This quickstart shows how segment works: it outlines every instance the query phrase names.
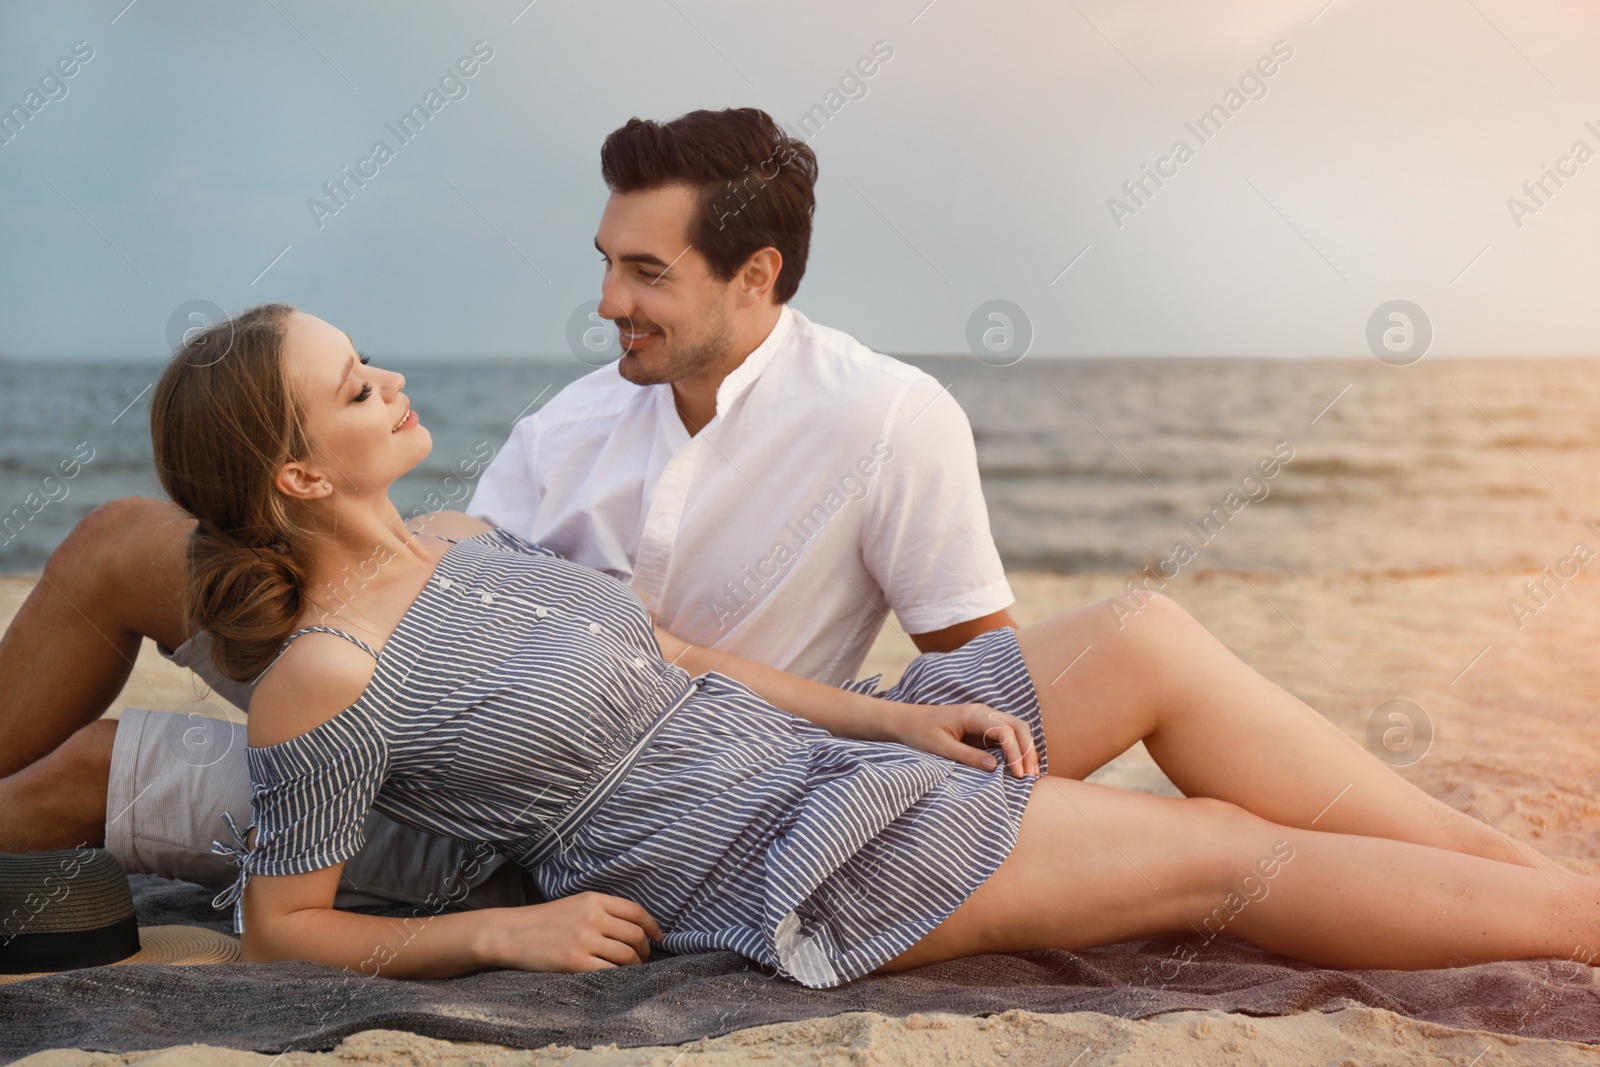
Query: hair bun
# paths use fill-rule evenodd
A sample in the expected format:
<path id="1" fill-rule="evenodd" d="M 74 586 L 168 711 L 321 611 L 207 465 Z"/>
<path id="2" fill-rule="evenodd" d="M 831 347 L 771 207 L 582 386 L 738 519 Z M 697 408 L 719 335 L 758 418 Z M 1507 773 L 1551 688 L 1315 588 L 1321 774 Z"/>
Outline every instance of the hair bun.
<path id="1" fill-rule="evenodd" d="M 292 630 L 302 611 L 305 574 L 287 543 L 277 538 L 262 544 L 251 544 L 234 534 L 221 532 L 202 524 L 196 529 L 190 546 L 191 592 L 202 626 L 212 634 L 212 661 L 221 674 L 236 681 L 251 682 L 271 662 L 283 637 Z"/>

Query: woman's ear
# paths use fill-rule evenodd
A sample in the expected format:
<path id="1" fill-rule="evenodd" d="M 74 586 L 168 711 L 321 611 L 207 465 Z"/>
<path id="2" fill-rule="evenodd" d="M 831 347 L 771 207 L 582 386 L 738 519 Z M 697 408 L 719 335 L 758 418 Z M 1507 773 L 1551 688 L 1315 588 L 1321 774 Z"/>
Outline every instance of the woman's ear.
<path id="1" fill-rule="evenodd" d="M 325 477 L 315 472 L 298 461 L 292 461 L 281 466 L 275 478 L 275 484 L 280 491 L 290 498 L 304 500 L 311 500 L 327 496 L 331 491 L 331 485 Z"/>

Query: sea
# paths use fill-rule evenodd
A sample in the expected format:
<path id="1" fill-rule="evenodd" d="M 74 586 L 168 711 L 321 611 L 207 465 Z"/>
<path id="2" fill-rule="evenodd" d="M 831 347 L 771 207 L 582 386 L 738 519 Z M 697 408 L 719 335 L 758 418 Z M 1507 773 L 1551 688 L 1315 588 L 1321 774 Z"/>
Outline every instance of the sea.
<path id="1" fill-rule="evenodd" d="M 947 388 L 970 416 L 994 539 L 1007 568 L 1076 572 L 1287 572 L 1539 568 L 1569 555 L 1579 540 L 1600 552 L 1600 358 L 1425 359 L 1402 368 L 1377 361 L 1249 358 L 1030 358 L 1002 368 L 967 357 L 907 356 Z M 36 573 L 77 520 L 102 501 L 127 494 L 161 496 L 151 461 L 147 403 L 160 366 L 149 362 L 3 362 L 0 369 L 0 573 Z M 431 457 L 394 487 L 392 497 L 403 515 L 438 506 L 462 507 L 470 494 L 473 460 L 501 448 L 513 424 L 592 368 L 573 359 L 392 361 L 435 439 Z"/>

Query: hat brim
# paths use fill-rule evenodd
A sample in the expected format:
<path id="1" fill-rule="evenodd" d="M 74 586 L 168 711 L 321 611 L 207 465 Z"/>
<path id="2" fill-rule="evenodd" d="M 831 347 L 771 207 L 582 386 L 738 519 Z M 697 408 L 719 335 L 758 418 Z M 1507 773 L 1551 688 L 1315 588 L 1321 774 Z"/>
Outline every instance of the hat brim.
<path id="1" fill-rule="evenodd" d="M 196 926 L 169 925 L 139 927 L 140 951 L 127 958 L 108 965 L 115 966 L 131 964 L 196 965 L 237 962 L 240 958 L 240 941 L 226 934 Z M 0 985 L 67 972 L 60 971 L 25 974 L 0 974 Z"/>

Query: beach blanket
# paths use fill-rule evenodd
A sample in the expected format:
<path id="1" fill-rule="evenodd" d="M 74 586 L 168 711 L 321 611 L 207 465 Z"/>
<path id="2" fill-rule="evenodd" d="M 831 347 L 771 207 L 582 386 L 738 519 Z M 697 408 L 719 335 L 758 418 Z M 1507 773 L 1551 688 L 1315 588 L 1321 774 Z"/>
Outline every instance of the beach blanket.
<path id="1" fill-rule="evenodd" d="M 990 1014 L 1018 1008 L 1036 1012 L 1093 1011 L 1135 1019 L 1178 1010 L 1213 1009 L 1261 1016 L 1367 1005 L 1447 1026 L 1600 1044 L 1600 969 L 1558 960 L 1506 962 L 1420 972 L 1326 970 L 1265 952 L 1224 934 L 1207 941 L 1198 937 L 1158 939 L 1075 952 L 1049 950 L 971 957 L 816 991 L 771 974 L 730 952 L 656 958 L 644 965 L 573 975 L 494 971 L 441 981 L 397 981 L 308 964 L 238 964 L 186 967 L 132 965 L 95 968 L 0 986 L 0 1059 L 5 1062 L 47 1048 L 81 1048 L 122 1053 L 196 1042 L 266 1053 L 327 1050 L 352 1033 L 375 1028 L 403 1030 L 444 1040 L 489 1042 L 515 1047 L 674 1044 L 760 1025 L 850 1012 Z M 138 875 L 132 881 L 141 924 L 186 923 L 227 930 L 227 916 L 209 908 L 211 892 L 187 884 Z"/>

